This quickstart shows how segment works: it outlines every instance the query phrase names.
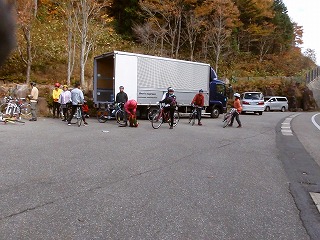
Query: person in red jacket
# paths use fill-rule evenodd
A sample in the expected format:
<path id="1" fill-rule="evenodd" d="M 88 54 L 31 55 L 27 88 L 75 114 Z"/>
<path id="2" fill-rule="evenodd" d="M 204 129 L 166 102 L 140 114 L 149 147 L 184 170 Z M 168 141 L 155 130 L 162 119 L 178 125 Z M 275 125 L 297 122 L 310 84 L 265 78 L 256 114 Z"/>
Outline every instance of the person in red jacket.
<path id="1" fill-rule="evenodd" d="M 138 125 L 136 118 L 136 116 L 137 102 L 133 99 L 131 99 L 126 102 L 124 106 L 124 109 L 128 117 L 129 121 L 130 127 L 137 127 Z M 124 125 L 127 126 L 127 124 Z"/>
<path id="2" fill-rule="evenodd" d="M 195 95 L 191 103 L 195 108 L 196 106 L 198 121 L 198 125 L 200 126 L 202 125 L 201 120 L 201 112 L 204 105 L 204 98 L 203 91 L 204 90 L 200 89 L 198 94 Z"/>
<path id="3" fill-rule="evenodd" d="M 238 124 L 238 128 L 241 128 L 242 126 L 239 116 L 242 110 L 242 107 L 240 101 L 240 95 L 239 93 L 235 93 L 234 95 L 235 99 L 234 103 L 234 107 L 237 111 L 234 112 L 232 116 L 231 121 L 229 125 L 230 126 L 234 125 L 233 124 L 234 119 L 235 117 Z"/>

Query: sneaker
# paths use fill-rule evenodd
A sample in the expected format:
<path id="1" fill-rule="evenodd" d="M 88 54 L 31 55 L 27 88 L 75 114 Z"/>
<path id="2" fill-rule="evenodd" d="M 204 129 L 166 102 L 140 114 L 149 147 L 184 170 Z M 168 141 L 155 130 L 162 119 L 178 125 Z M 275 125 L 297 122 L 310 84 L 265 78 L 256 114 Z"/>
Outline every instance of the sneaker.
<path id="1" fill-rule="evenodd" d="M 86 122 L 84 122 L 84 125 L 88 125 L 88 123 Z"/>
<path id="2" fill-rule="evenodd" d="M 200 122 L 197 124 L 200 126 L 202 126 L 202 123 Z"/>
<path id="3" fill-rule="evenodd" d="M 173 129 L 173 125 L 172 127 L 171 125 L 169 129 Z"/>
<path id="4" fill-rule="evenodd" d="M 243 125 L 239 125 L 238 127 L 237 125 L 237 128 L 241 128 L 242 126 Z"/>
<path id="5" fill-rule="evenodd" d="M 234 125 L 232 124 L 227 125 L 230 127 L 231 127 Z"/>
<path id="6" fill-rule="evenodd" d="M 71 123 L 68 123 L 68 126 L 71 126 Z"/>

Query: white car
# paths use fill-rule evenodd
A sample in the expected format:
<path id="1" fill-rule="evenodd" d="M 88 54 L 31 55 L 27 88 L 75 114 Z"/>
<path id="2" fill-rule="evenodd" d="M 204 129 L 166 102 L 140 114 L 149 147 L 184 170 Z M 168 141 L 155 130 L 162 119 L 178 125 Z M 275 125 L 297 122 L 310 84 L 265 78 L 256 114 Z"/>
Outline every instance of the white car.
<path id="1" fill-rule="evenodd" d="M 265 111 L 271 111 L 278 110 L 283 112 L 287 110 L 288 110 L 288 101 L 286 97 L 277 96 L 273 96 L 271 97 L 266 97 L 264 98 L 265 104 Z"/>
<path id="2" fill-rule="evenodd" d="M 242 113 L 249 112 L 259 113 L 261 116 L 265 109 L 264 102 L 264 97 L 262 93 L 260 92 L 244 92 L 246 93 L 242 93 L 241 97 Z"/>

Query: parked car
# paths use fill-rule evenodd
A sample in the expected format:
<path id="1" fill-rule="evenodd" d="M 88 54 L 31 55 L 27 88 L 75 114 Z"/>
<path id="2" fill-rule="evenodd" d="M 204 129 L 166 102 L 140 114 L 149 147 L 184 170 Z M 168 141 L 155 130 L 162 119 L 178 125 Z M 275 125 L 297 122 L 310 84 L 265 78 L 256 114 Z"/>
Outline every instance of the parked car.
<path id="1" fill-rule="evenodd" d="M 260 92 L 246 92 L 242 94 L 241 99 L 242 108 L 242 113 L 250 112 L 259 113 L 261 116 L 265 108 L 264 105 L 264 97 L 262 93 Z"/>
<path id="2" fill-rule="evenodd" d="M 287 110 L 288 110 L 288 101 L 286 97 L 276 96 L 269 96 L 264 98 L 265 104 L 265 111 L 273 111 L 278 110 L 283 112 Z"/>

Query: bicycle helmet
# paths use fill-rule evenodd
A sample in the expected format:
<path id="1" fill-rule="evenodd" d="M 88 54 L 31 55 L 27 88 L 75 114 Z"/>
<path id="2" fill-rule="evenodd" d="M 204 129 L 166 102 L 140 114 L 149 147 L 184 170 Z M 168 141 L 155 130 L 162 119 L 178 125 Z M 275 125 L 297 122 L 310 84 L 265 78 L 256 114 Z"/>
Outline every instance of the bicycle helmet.
<path id="1" fill-rule="evenodd" d="M 171 87 L 169 87 L 168 90 L 168 92 L 174 92 L 174 89 Z"/>
<path id="2" fill-rule="evenodd" d="M 240 98 L 240 94 L 238 93 L 234 93 L 234 97 L 236 97 Z"/>
<path id="3" fill-rule="evenodd" d="M 55 83 L 55 85 L 54 86 L 59 88 L 60 87 L 60 83 Z"/>
<path id="4" fill-rule="evenodd" d="M 201 89 L 200 88 L 199 93 L 203 93 L 203 89 Z"/>

